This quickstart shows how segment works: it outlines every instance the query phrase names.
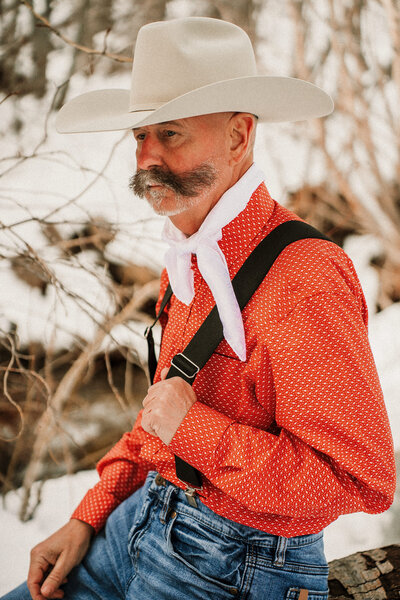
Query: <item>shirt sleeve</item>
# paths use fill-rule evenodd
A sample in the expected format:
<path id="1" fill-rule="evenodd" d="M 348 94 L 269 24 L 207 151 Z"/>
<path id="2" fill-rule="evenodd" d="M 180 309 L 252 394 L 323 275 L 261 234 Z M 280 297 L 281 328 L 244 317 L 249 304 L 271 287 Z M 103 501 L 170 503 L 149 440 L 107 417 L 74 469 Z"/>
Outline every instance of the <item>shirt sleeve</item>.
<path id="1" fill-rule="evenodd" d="M 213 484 L 253 511 L 294 517 L 331 516 L 360 511 L 375 513 L 386 510 L 392 503 L 395 485 L 394 453 L 389 424 L 381 390 L 358 301 L 352 295 L 320 293 L 305 298 L 266 334 L 264 343 L 259 355 L 254 354 L 249 360 L 269 362 L 273 374 L 275 393 L 275 420 L 273 432 L 239 423 L 199 401 L 195 403 L 181 424 L 170 445 L 170 449 L 202 472 Z M 262 383 L 254 381 L 257 402 L 264 403 Z"/>
<path id="2" fill-rule="evenodd" d="M 141 427 L 141 412 L 131 432 L 125 434 L 99 462 L 97 468 L 100 478 L 99 482 L 87 492 L 83 499 L 74 512 L 71 518 L 79 519 L 92 525 L 97 533 L 102 528 L 111 512 L 125 499 L 143 484 L 147 476 L 147 472 L 155 467 L 141 457 L 140 453 L 146 434 Z"/>

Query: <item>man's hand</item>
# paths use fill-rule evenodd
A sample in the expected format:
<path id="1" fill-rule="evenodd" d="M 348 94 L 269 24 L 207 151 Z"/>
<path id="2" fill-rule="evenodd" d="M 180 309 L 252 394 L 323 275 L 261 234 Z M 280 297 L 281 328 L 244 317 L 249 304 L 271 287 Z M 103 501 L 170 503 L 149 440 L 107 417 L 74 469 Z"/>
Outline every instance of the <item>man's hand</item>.
<path id="1" fill-rule="evenodd" d="M 64 597 L 64 593 L 59 586 L 66 582 L 66 577 L 74 566 L 80 563 L 89 548 L 91 536 L 94 530 L 89 524 L 72 518 L 68 523 L 44 541 L 34 547 L 31 553 L 31 561 L 27 580 L 27 584 L 33 600 L 59 599 Z"/>
<path id="2" fill-rule="evenodd" d="M 152 435 L 158 437 L 167 445 L 170 443 L 179 426 L 190 409 L 196 401 L 196 395 L 191 386 L 180 377 L 175 377 L 165 380 L 168 370 L 167 368 L 162 371 L 161 376 L 162 380 L 149 388 L 147 396 L 143 400 L 144 409 L 142 415 L 142 425 L 143 429 Z"/>

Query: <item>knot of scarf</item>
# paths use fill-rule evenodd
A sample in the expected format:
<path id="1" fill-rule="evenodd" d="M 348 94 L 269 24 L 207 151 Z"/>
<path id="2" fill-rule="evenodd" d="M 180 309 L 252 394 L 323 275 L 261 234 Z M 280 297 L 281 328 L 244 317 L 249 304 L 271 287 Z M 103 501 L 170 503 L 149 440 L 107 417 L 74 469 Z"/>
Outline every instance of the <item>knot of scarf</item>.
<path id="1" fill-rule="evenodd" d="M 191 267 L 191 258 L 192 254 L 196 255 L 199 271 L 210 289 L 216 304 L 223 327 L 224 337 L 241 361 L 246 361 L 246 348 L 244 327 L 240 309 L 231 282 L 228 266 L 224 255 L 218 243 L 222 238 L 222 228 L 234 219 L 246 206 L 253 192 L 264 180 L 263 174 L 253 165 L 234 186 L 225 192 L 218 202 L 208 214 L 198 231 L 188 238 L 167 219 L 164 227 L 163 238 L 170 246 L 165 255 L 165 262 L 171 286 L 176 297 L 187 306 L 192 302 L 194 295 L 194 279 Z"/>

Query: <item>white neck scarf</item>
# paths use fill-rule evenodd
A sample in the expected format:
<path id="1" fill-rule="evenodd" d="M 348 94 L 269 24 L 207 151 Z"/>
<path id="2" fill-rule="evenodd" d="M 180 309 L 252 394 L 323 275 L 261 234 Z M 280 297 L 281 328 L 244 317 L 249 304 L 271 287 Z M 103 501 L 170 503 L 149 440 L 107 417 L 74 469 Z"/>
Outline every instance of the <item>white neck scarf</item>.
<path id="1" fill-rule="evenodd" d="M 246 349 L 244 329 L 241 313 L 232 285 L 225 257 L 218 244 L 222 237 L 222 228 L 229 223 L 244 210 L 252 194 L 264 180 L 264 174 L 253 164 L 233 187 L 227 190 L 206 217 L 198 231 L 188 238 L 167 218 L 163 232 L 163 238 L 170 246 L 166 253 L 165 258 L 166 267 L 173 292 L 178 299 L 188 306 L 194 298 L 194 284 L 193 273 L 191 269 L 191 254 L 196 254 L 199 271 L 212 292 L 223 327 L 224 337 L 241 361 L 246 361 Z"/>

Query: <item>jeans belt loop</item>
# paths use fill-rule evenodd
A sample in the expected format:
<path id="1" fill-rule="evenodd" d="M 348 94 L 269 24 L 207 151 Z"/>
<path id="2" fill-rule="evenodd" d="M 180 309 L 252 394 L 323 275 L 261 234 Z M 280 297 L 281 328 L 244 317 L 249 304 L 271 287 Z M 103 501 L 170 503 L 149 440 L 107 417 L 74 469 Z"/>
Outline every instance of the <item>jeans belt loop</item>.
<path id="1" fill-rule="evenodd" d="M 286 551 L 288 543 L 288 539 L 284 537 L 280 536 L 278 539 L 273 566 L 279 567 L 283 567 L 285 563 L 285 559 Z"/>
<path id="2" fill-rule="evenodd" d="M 167 489 L 165 493 L 163 506 L 161 511 L 160 514 L 160 520 L 163 524 L 166 522 L 168 510 L 170 505 L 171 495 L 176 491 L 176 487 L 175 486 L 171 484 L 166 484 L 168 485 Z"/>

